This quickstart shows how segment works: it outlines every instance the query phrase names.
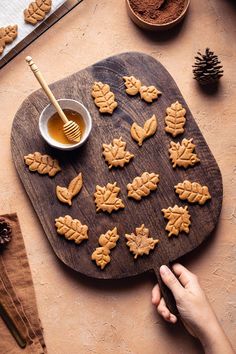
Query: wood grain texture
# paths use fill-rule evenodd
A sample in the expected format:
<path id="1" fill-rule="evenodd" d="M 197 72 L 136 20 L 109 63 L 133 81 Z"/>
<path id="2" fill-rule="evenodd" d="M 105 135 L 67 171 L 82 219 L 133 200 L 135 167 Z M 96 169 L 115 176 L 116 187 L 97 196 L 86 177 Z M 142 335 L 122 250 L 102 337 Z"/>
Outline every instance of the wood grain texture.
<path id="1" fill-rule="evenodd" d="M 71 98 L 82 102 L 90 111 L 93 121 L 92 133 L 86 144 L 78 150 L 71 152 L 62 152 L 47 145 L 39 134 L 38 119 L 41 112 L 49 102 L 42 90 L 36 91 L 25 100 L 17 112 L 13 123 L 11 141 L 13 159 L 21 180 L 44 229 L 46 235 L 56 255 L 68 266 L 81 273 L 94 278 L 113 279 L 133 276 L 151 270 L 158 271 L 160 265 L 169 263 L 194 249 L 208 237 L 216 226 L 222 203 L 222 178 L 217 164 L 207 144 L 172 77 L 158 61 L 148 55 L 132 52 L 111 57 L 49 86 L 57 98 Z M 166 222 L 160 209 L 176 205 L 183 206 L 188 204 L 192 222 L 189 235 L 182 233 L 177 237 L 168 238 L 165 230 Z M 179 168 L 173 169 L 168 151 L 170 141 L 179 141 L 185 138 L 193 138 L 201 163 L 187 169 Z M 104 213 L 96 213 L 93 195 L 97 184 L 102 186 L 116 181 L 121 190 L 120 195 L 126 208 L 110 214 Z M 151 237 L 161 240 L 151 253 L 135 260 L 125 243 L 125 233 L 131 233 L 143 223 L 149 228 Z M 89 226 L 89 239 L 78 245 L 68 241 L 57 234 L 54 224 L 54 219 L 68 214 Z M 127 143 L 127 149 L 136 156 L 122 169 L 109 169 L 102 156 L 102 143 L 108 143 L 121 136 Z M 212 199 L 203 206 L 190 204 L 180 200 L 174 190 L 174 186 L 187 179 L 209 186 Z M 117 226 L 120 237 L 116 247 L 111 251 L 111 263 L 102 271 L 91 261 L 91 254 L 98 245 L 99 235 Z M 62 170 L 53 178 L 30 172 L 24 163 L 23 156 L 36 151 L 48 154 L 59 160 Z M 158 188 L 147 197 L 138 202 L 127 197 L 127 184 L 145 171 L 157 173 L 161 176 Z M 91 97 L 91 88 L 94 81 L 108 83 L 115 94 L 118 105 L 112 116 L 100 114 Z M 184 134 L 174 139 L 164 131 L 165 109 L 177 100 L 185 107 L 187 120 Z M 132 97 L 127 95 L 122 77 L 132 75 L 140 79 L 144 85 L 156 85 L 163 95 L 150 105 L 143 101 L 138 96 Z M 59 203 L 55 193 L 56 185 L 65 186 L 82 171 L 84 184 L 80 193 L 73 201 L 72 207 Z M 154 114 L 158 117 L 158 130 L 154 136 L 146 140 L 140 148 L 130 135 L 130 127 L 134 121 L 142 125 Z"/>

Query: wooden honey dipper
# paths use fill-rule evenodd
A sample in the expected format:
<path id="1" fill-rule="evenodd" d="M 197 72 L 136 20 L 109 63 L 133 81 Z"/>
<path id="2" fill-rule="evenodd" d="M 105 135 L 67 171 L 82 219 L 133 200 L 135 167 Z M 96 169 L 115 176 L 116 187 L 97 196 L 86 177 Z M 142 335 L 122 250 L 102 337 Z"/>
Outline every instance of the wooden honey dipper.
<path id="1" fill-rule="evenodd" d="M 50 101 L 54 106 L 60 117 L 63 121 L 64 123 L 63 127 L 63 131 L 66 136 L 70 141 L 75 142 L 79 142 L 81 138 L 81 131 L 79 125 L 73 121 L 67 119 L 67 118 L 55 97 L 46 82 L 43 76 L 37 66 L 32 59 L 32 57 L 28 56 L 26 58 L 26 62 L 27 62 L 38 81 L 44 91 L 48 97 Z"/>

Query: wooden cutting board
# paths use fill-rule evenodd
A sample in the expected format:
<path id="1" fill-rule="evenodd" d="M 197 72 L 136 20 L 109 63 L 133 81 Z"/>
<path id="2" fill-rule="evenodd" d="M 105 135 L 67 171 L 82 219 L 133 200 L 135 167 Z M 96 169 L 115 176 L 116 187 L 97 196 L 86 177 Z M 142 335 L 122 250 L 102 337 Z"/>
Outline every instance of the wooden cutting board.
<path id="1" fill-rule="evenodd" d="M 108 279 L 126 278 L 154 269 L 158 277 L 160 264 L 168 264 L 194 249 L 199 245 L 211 234 L 217 223 L 222 203 L 222 177 L 218 166 L 206 142 L 176 84 L 165 68 L 156 59 L 141 53 L 132 52 L 122 54 L 105 59 L 50 86 L 56 98 L 71 98 L 82 102 L 90 111 L 93 121 L 92 133 L 87 143 L 79 149 L 72 152 L 62 152 L 49 147 L 40 136 L 38 126 L 39 115 L 49 101 L 41 89 L 33 93 L 25 100 L 17 112 L 13 123 L 11 141 L 13 159 L 21 180 L 43 227 L 46 235 L 54 251 L 60 260 L 73 269 L 90 277 Z M 102 212 L 96 213 L 93 195 L 96 185 L 105 186 L 108 182 L 115 183 L 122 189 L 120 195 L 126 208 L 110 214 Z M 193 167 L 173 169 L 168 152 L 170 141 L 180 141 L 184 138 L 192 138 L 201 162 Z M 181 233 L 178 237 L 167 237 L 166 222 L 160 209 L 175 205 L 182 206 L 188 205 L 191 216 L 190 234 Z M 148 256 L 139 257 L 135 261 L 126 244 L 125 233 L 131 233 L 143 223 L 150 229 L 151 236 L 161 241 Z M 65 239 L 57 234 L 54 224 L 54 219 L 68 214 L 89 226 L 89 239 L 78 245 Z M 111 142 L 121 136 L 127 143 L 127 149 L 136 156 L 122 169 L 109 169 L 102 156 L 102 144 Z M 23 156 L 36 151 L 48 154 L 58 159 L 63 170 L 53 178 L 30 172 L 24 162 Z M 179 199 L 174 190 L 174 185 L 187 179 L 208 186 L 212 199 L 202 206 L 190 204 Z M 153 172 L 160 174 L 160 182 L 157 189 L 139 202 L 127 197 L 126 185 L 132 181 L 134 177 L 141 175 L 144 171 Z M 120 238 L 115 249 L 111 250 L 111 262 L 102 270 L 91 261 L 91 254 L 98 245 L 99 235 L 117 226 Z M 91 97 L 91 88 L 94 81 L 108 83 L 115 94 L 118 105 L 112 116 L 100 114 Z M 187 109 L 185 132 L 174 139 L 164 131 L 164 120 L 166 108 L 177 100 Z M 125 75 L 138 77 L 144 85 L 154 85 L 164 94 L 151 104 L 141 100 L 139 96 L 131 97 L 126 94 L 123 79 Z M 72 207 L 60 203 L 55 194 L 56 185 L 66 186 L 80 171 L 83 175 L 84 184 L 80 193 L 73 201 Z M 156 134 L 144 142 L 140 148 L 130 135 L 130 128 L 133 122 L 142 125 L 154 114 L 158 117 L 158 130 Z"/>

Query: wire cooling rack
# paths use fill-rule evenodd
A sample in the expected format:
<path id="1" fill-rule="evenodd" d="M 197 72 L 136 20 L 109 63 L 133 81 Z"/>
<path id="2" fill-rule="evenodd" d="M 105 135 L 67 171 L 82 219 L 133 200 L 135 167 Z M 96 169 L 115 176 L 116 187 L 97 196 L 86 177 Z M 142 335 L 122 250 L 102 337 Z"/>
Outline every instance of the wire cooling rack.
<path id="1" fill-rule="evenodd" d="M 0 69 L 4 66 L 17 55 L 36 39 L 45 32 L 52 26 L 68 13 L 81 2 L 84 0 L 68 0 L 62 5 L 48 17 L 36 28 L 28 35 L 23 39 L 14 47 L 1 59 L 0 60 Z"/>

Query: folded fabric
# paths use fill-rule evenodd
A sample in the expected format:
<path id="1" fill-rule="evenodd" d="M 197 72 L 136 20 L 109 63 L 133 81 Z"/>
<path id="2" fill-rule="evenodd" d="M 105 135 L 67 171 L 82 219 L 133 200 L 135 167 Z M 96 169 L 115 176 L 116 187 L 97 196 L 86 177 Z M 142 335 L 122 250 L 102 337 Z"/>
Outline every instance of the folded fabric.
<path id="1" fill-rule="evenodd" d="M 1 335 L 0 348 L 0 352 L 6 354 L 30 353 L 35 354 L 46 354 L 47 352 L 43 336 L 42 329 L 38 315 L 36 300 L 31 273 L 17 215 L 15 213 L 0 216 L 9 223 L 12 229 L 12 239 L 4 249 L 0 253 L 0 301 L 11 317 L 16 326 L 23 335 L 27 344 L 24 350 L 20 348 L 0 316 L 0 331 Z"/>

